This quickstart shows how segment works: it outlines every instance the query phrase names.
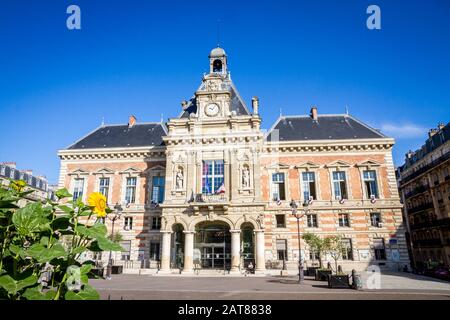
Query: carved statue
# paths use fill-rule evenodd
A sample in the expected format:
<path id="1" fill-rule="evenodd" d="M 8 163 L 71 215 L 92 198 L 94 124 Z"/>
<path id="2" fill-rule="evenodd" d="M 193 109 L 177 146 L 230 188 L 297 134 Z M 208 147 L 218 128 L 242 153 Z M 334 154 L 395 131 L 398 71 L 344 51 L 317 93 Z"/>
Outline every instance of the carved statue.
<path id="1" fill-rule="evenodd" d="M 246 167 L 245 167 L 242 172 L 242 184 L 243 188 L 249 188 L 250 186 L 250 172 L 248 168 Z"/>
<path id="2" fill-rule="evenodd" d="M 179 169 L 178 170 L 176 174 L 176 189 L 182 189 L 183 187 L 183 182 L 184 178 L 183 173 L 181 168 Z"/>

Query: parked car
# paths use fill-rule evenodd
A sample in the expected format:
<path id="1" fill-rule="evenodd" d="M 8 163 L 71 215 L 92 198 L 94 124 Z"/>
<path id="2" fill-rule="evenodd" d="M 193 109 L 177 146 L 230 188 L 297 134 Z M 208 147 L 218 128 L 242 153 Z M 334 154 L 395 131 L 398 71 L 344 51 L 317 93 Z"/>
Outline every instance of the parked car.
<path id="1" fill-rule="evenodd" d="M 446 280 L 450 281 L 450 269 L 446 267 L 439 267 L 434 270 L 434 276 L 440 279 Z"/>

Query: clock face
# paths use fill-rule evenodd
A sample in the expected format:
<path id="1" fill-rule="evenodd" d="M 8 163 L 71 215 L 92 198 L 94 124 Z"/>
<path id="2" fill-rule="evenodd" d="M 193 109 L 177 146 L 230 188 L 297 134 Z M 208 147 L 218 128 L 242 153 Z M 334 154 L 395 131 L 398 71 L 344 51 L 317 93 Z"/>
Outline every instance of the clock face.
<path id="1" fill-rule="evenodd" d="M 214 116 L 218 114 L 220 110 L 219 106 L 216 104 L 210 104 L 205 107 L 205 111 L 206 115 L 210 116 Z"/>

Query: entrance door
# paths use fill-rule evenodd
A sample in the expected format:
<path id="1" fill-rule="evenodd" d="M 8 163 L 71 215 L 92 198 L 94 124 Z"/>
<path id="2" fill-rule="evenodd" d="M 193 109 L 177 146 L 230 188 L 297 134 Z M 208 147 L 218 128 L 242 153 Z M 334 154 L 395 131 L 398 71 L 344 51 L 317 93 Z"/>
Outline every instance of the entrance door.
<path id="1" fill-rule="evenodd" d="M 231 262 L 231 235 L 229 232 L 229 228 L 226 224 L 219 222 L 211 222 L 201 223 L 196 227 L 195 243 L 194 244 L 195 248 L 201 255 L 201 262 L 199 262 L 202 268 L 219 269 L 225 269 L 230 268 Z"/>
<path id="2" fill-rule="evenodd" d="M 222 247 L 214 247 L 213 250 L 213 268 L 222 269 L 223 269 L 225 265 L 224 262 L 225 258 L 224 253 L 224 248 Z"/>

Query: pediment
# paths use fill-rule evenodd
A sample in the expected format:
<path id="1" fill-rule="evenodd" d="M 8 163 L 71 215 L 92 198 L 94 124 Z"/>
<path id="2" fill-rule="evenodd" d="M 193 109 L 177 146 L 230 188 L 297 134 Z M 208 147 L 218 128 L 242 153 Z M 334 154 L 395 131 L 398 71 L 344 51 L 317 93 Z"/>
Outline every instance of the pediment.
<path id="1" fill-rule="evenodd" d="M 266 170 L 267 169 L 277 170 L 290 169 L 291 166 L 287 164 L 283 163 L 279 162 L 281 163 L 274 163 L 270 165 L 266 166 Z"/>
<path id="2" fill-rule="evenodd" d="M 307 170 L 316 169 L 320 167 L 320 165 L 311 161 L 308 161 L 295 165 L 295 168 L 300 169 L 305 169 Z"/>
<path id="3" fill-rule="evenodd" d="M 77 169 L 73 171 L 67 174 L 70 175 L 78 175 L 76 176 L 83 175 L 89 175 L 89 172 L 81 169 Z"/>
<path id="4" fill-rule="evenodd" d="M 136 174 L 140 174 L 141 172 L 142 171 L 133 167 L 129 167 L 131 168 L 128 168 L 120 172 L 122 174 L 130 174 L 128 175 Z"/>
<path id="5" fill-rule="evenodd" d="M 109 175 L 114 174 L 114 171 L 108 168 L 102 168 L 93 173 L 95 174 L 102 175 Z"/>
<path id="6" fill-rule="evenodd" d="M 365 167 L 369 168 L 373 167 L 377 167 L 381 166 L 381 163 L 378 162 L 370 159 L 356 164 L 357 167 Z"/>
<path id="7" fill-rule="evenodd" d="M 347 168 L 351 166 L 352 165 L 346 162 L 341 160 L 337 160 L 337 161 L 332 162 L 326 165 L 325 167 L 330 168 Z"/>

